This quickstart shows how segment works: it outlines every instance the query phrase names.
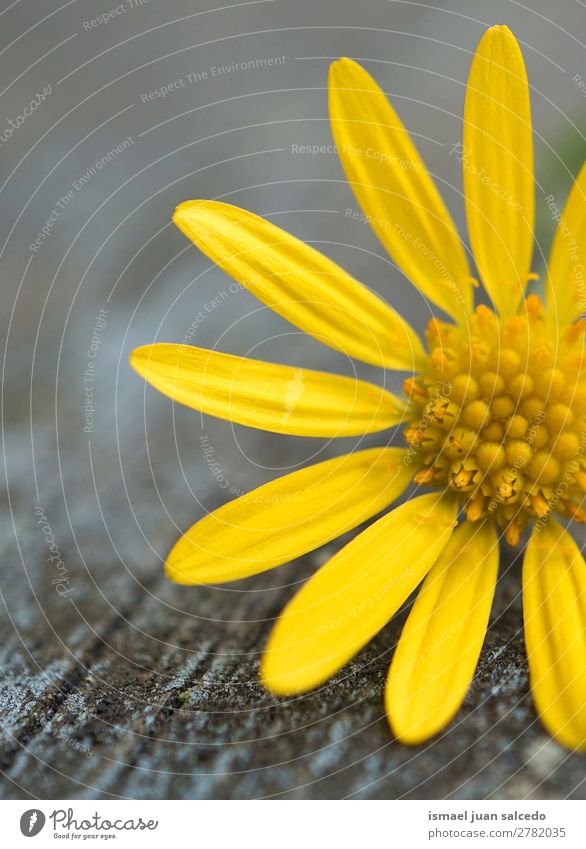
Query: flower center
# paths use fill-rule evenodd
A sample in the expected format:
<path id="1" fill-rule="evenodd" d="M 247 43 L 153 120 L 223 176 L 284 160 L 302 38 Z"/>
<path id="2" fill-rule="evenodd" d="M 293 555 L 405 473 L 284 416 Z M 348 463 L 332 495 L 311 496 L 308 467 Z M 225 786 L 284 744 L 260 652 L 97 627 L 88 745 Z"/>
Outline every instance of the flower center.
<path id="1" fill-rule="evenodd" d="M 583 354 L 584 320 L 570 326 L 560 339 L 552 333 L 539 298 L 530 294 L 520 315 L 502 321 L 486 306 L 477 307 L 467 326 L 451 325 L 432 318 L 426 333 L 430 352 L 426 369 L 420 376 L 406 380 L 403 388 L 409 397 L 410 425 L 404 433 L 418 469 L 414 483 L 448 487 L 461 496 L 467 519 L 473 522 L 490 515 L 504 529 L 507 540 L 515 545 L 529 519 L 545 521 L 552 511 L 581 522 L 586 521 L 586 513 L 580 505 L 586 488 L 586 361 Z"/>

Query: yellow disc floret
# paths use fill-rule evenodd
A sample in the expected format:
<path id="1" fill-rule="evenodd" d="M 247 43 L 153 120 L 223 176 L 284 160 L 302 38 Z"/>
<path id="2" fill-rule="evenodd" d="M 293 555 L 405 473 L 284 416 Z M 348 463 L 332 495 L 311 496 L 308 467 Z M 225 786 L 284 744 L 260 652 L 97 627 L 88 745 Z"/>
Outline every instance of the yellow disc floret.
<path id="1" fill-rule="evenodd" d="M 404 388 L 410 400 L 411 420 L 405 434 L 418 470 L 413 479 L 418 484 L 448 487 L 460 495 L 468 520 L 475 521 L 490 515 L 505 531 L 506 538 L 515 545 L 529 519 L 544 521 L 553 511 L 582 522 L 586 519 L 581 503 L 586 487 L 586 365 L 583 361 L 584 321 L 571 326 L 560 339 L 551 334 L 540 299 L 531 294 L 516 317 L 501 321 L 486 305 L 477 308 L 466 327 L 431 320 L 427 332 L 429 351 L 427 367 L 419 377 L 406 380 Z"/>

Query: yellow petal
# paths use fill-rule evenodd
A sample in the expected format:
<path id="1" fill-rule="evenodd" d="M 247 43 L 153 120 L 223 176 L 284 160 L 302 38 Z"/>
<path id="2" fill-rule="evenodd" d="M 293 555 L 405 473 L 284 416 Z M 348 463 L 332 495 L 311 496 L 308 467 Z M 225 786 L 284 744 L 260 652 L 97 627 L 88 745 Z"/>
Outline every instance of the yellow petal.
<path id="1" fill-rule="evenodd" d="M 558 326 L 562 327 L 572 322 L 581 314 L 586 314 L 586 163 L 582 168 L 572 188 L 556 230 L 548 265 L 547 290 L 547 299 L 548 313 Z M 554 205 L 552 212 L 558 215 L 553 196 L 544 198 L 548 204 L 550 200 Z"/>
<path id="2" fill-rule="evenodd" d="M 454 533 L 425 580 L 402 633 L 388 676 L 385 701 L 391 727 L 398 738 L 405 743 L 416 745 L 437 733 L 450 721 L 460 707 L 473 677 L 486 632 L 498 571 L 498 539 L 492 524 L 464 522 Z"/>
<path id="3" fill-rule="evenodd" d="M 496 26 L 488 30 L 481 39 L 471 66 L 465 100 L 462 160 L 467 218 L 470 238 L 479 274 L 498 311 L 505 316 L 513 315 L 525 289 L 530 269 L 533 240 L 534 206 L 533 154 L 529 90 L 523 57 L 516 39 L 506 26 Z"/>
<path id="4" fill-rule="evenodd" d="M 525 638 L 528 657 L 531 689 L 537 710 L 548 731 L 561 743 L 571 749 L 586 750 L 586 564 L 578 547 L 569 534 L 555 521 L 551 520 L 544 526 L 534 531 L 527 548 L 523 566 L 523 601 Z"/>
<path id="5" fill-rule="evenodd" d="M 217 583 L 234 580 L 262 572 L 303 555 L 360 524 L 385 508 L 401 494 L 408 484 L 412 473 L 405 460 L 406 450 L 393 448 L 373 448 L 325 461 L 281 477 L 221 507 L 197 523 L 179 540 L 168 556 L 166 570 L 169 579 L 182 584 Z"/>
<path id="6" fill-rule="evenodd" d="M 403 318 L 326 256 L 262 218 L 240 208 L 222 202 L 194 200 L 177 206 L 173 219 L 178 228 L 227 273 L 247 288 L 264 303 L 293 324 L 322 342 L 351 356 L 377 366 L 414 371 L 421 364 L 424 354 L 418 337 Z"/>
<path id="7" fill-rule="evenodd" d="M 272 631 L 261 666 L 261 678 L 266 688 L 279 695 L 291 694 L 308 690 L 320 684 L 336 672 L 382 628 L 423 578 L 449 539 L 455 521 L 456 507 L 453 501 L 432 492 L 407 502 L 380 519 L 341 550 L 307 582 L 287 606 Z"/>
<path id="8" fill-rule="evenodd" d="M 341 437 L 380 431 L 401 421 L 401 401 L 384 390 L 363 381 L 310 370 L 268 363 L 184 345 L 161 343 L 136 348 L 131 354 L 130 363 L 140 375 L 162 393 L 191 408 L 240 424 L 274 432 L 302 436 Z"/>
<path id="9" fill-rule="evenodd" d="M 360 65 L 344 57 L 331 65 L 329 81 L 329 105 L 331 129 L 345 173 L 357 200 L 380 241 L 403 272 L 423 294 L 453 317 L 458 318 L 471 307 L 472 299 L 468 262 L 455 226 L 423 162 L 396 112 L 374 80 Z"/>

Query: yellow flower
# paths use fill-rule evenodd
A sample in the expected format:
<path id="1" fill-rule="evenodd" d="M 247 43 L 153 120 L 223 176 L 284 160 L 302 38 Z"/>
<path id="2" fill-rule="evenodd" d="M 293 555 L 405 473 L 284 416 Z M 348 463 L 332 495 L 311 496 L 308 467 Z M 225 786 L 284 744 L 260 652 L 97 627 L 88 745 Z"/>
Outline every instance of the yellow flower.
<path id="1" fill-rule="evenodd" d="M 328 258 L 259 217 L 227 204 L 193 200 L 179 205 L 173 221 L 211 259 L 277 313 L 321 342 L 372 365 L 409 372 L 403 400 L 367 382 L 310 370 L 281 366 L 175 344 L 147 345 L 132 352 L 131 365 L 158 390 L 189 407 L 247 426 L 298 436 L 337 437 L 380 432 L 404 422 L 406 448 L 378 447 L 331 459 L 284 476 L 219 508 L 192 527 L 173 547 L 166 564 L 168 577 L 181 584 L 220 583 L 260 573 L 315 549 L 386 509 L 413 482 L 431 489 L 385 514 L 322 566 L 289 603 L 273 629 L 261 666 L 261 681 L 276 695 L 296 694 L 318 686 L 337 671 L 381 629 L 423 580 L 390 667 L 385 706 L 396 737 L 416 745 L 442 729 L 457 712 L 471 682 L 485 635 L 497 577 L 499 533 L 515 546 L 528 523 L 532 528 L 523 565 L 524 623 L 532 692 L 544 725 L 569 748 L 586 749 L 586 566 L 579 548 L 552 514 L 584 522 L 581 503 L 586 486 L 586 372 L 583 361 L 585 295 L 583 265 L 586 249 L 585 168 L 573 187 L 554 238 L 546 283 L 546 305 L 535 295 L 526 296 L 533 242 L 534 188 L 529 89 L 518 42 L 506 27 L 496 26 L 483 35 L 472 64 L 465 101 L 463 144 L 456 147 L 463 169 L 467 221 L 477 272 L 496 310 L 472 304 L 474 280 L 453 221 L 399 117 L 369 74 L 348 58 L 333 63 L 329 83 L 330 125 L 347 178 L 368 221 L 402 272 L 452 320 L 431 319 L 425 348 L 402 317 Z"/>

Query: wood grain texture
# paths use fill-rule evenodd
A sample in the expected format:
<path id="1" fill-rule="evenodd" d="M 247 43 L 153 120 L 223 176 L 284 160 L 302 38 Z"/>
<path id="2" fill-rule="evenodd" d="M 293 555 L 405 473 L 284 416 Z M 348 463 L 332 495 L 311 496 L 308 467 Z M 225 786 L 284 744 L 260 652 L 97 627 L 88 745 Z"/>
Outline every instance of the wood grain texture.
<path id="1" fill-rule="evenodd" d="M 177 204 L 190 198 L 223 198 L 257 212 L 320 250 L 381 297 L 422 333 L 430 312 L 385 254 L 361 215 L 335 154 L 297 155 L 293 147 L 332 144 L 325 91 L 328 61 L 309 57 L 362 56 L 398 109 L 464 233 L 457 144 L 470 54 L 482 32 L 487 2 L 468 0 L 465 16 L 433 4 L 316 0 L 228 5 L 201 0 L 154 1 L 87 32 L 82 24 L 108 9 L 100 0 L 5 3 L 1 34 L 4 68 L 3 115 L 16 117 L 46 83 L 53 85 L 51 96 L 2 147 L 2 245 L 0 332 L 5 342 L 2 377 L 2 464 L 6 482 L 0 482 L 0 793 L 7 798 L 439 798 L 585 797 L 584 760 L 553 743 L 537 721 L 530 699 L 521 625 L 520 570 L 505 551 L 493 619 L 473 685 L 457 718 L 442 736 L 414 750 L 393 742 L 383 711 L 383 685 L 405 610 L 333 680 L 312 694 L 283 702 L 257 686 L 258 661 L 272 621 L 295 590 L 343 542 L 248 581 L 216 589 L 175 587 L 164 579 L 161 561 L 181 531 L 226 499 L 309 462 L 353 450 L 352 439 L 333 445 L 262 434 L 197 415 L 148 390 L 126 363 L 131 348 L 156 341 L 181 342 L 295 366 L 382 382 L 381 371 L 350 360 L 296 331 L 210 264 L 169 221 Z M 548 25 L 551 4 L 539 0 L 540 15 L 501 1 L 490 7 L 495 20 L 509 20 L 521 42 L 532 46 L 531 85 L 559 110 L 534 97 L 536 131 L 560 154 L 538 163 L 539 183 L 561 203 L 569 188 L 569 173 L 584 157 L 580 120 L 560 125 L 560 116 L 582 113 L 581 91 L 570 79 L 584 64 L 583 47 L 573 35 L 585 29 L 582 4 L 556 4 L 556 26 Z M 282 55 L 286 63 L 200 82 L 151 101 L 146 94 L 191 73 Z M 86 433 L 84 379 L 97 316 L 106 310 L 95 362 L 92 427 Z M 130 136 L 135 141 L 78 191 L 72 183 Z M 75 192 L 38 252 L 30 249 L 60 197 Z M 553 232 L 552 210 L 541 201 L 538 244 L 546 251 Z M 401 392 L 401 380 L 388 373 L 383 380 L 390 392 Z M 213 469 L 202 450 L 202 435 L 213 449 Z M 51 561 L 51 538 L 64 565 Z"/>

